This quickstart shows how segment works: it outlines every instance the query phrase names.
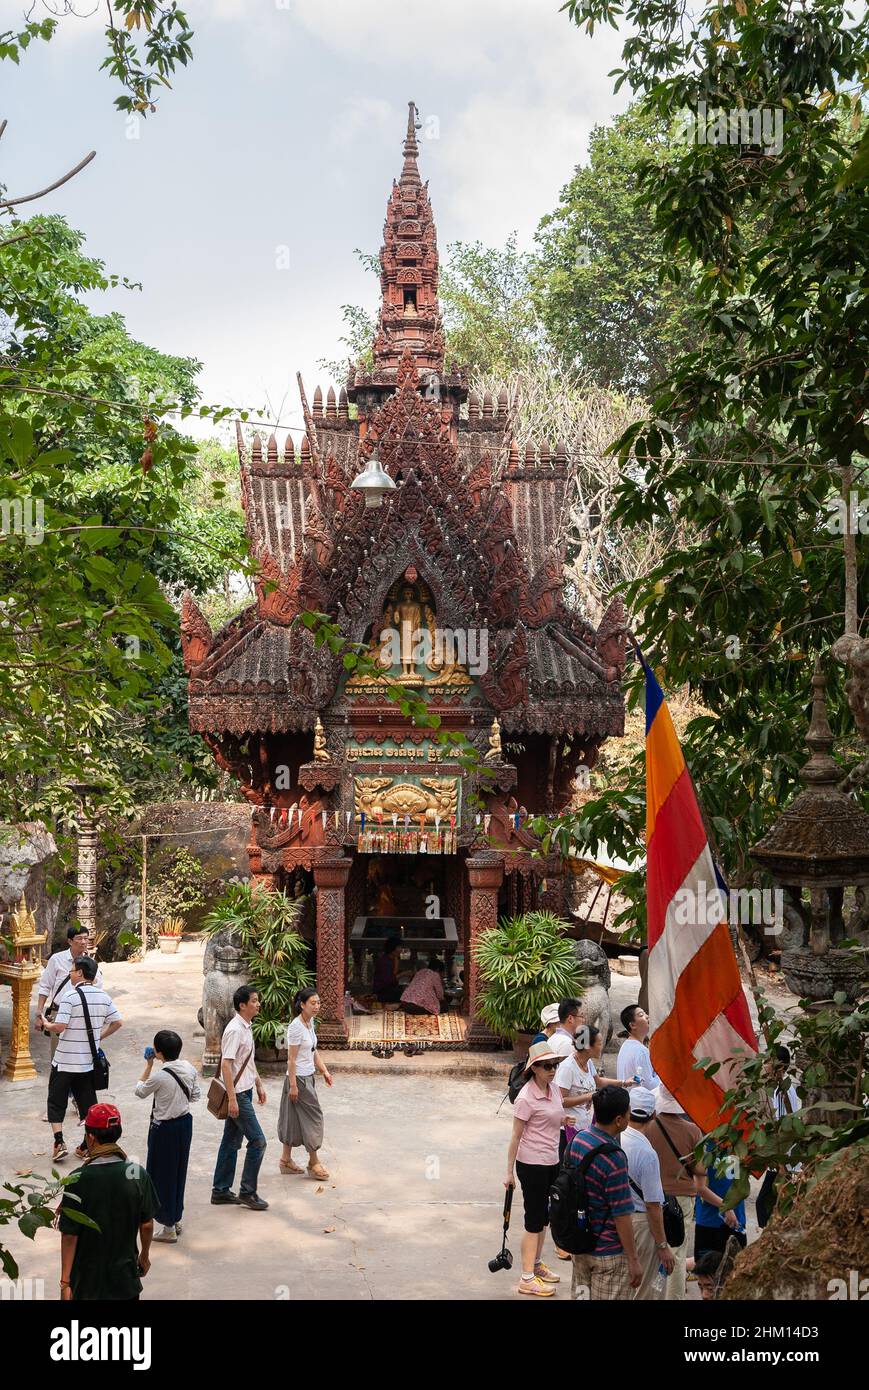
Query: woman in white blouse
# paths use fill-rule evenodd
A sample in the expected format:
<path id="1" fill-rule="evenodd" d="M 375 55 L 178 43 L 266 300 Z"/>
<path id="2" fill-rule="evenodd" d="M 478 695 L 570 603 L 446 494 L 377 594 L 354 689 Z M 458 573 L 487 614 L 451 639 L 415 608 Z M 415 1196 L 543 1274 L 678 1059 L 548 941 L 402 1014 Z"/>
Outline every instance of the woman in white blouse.
<path id="1" fill-rule="evenodd" d="M 575 1032 L 573 1053 L 560 1064 L 555 1080 L 561 1090 L 565 1111 L 570 1115 L 569 1130 L 575 1132 L 582 1130 L 594 1121 L 591 1102 L 596 1089 L 606 1085 L 634 1085 L 603 1076 L 598 1070 L 602 1053 L 604 1040 L 599 1028 L 583 1025 Z M 562 1132 L 561 1154 L 574 1135 L 566 1130 Z"/>
<path id="2" fill-rule="evenodd" d="M 287 1072 L 281 1097 L 278 1127 L 278 1136 L 283 1146 L 279 1170 L 285 1174 L 298 1174 L 305 1171 L 292 1160 L 293 1147 L 303 1146 L 308 1152 L 307 1172 L 313 1177 L 322 1180 L 330 1177 L 317 1156 L 323 1141 L 323 1115 L 316 1089 L 315 1074 L 319 1072 L 328 1087 L 332 1085 L 332 1078 L 317 1049 L 317 1038 L 313 1021 L 320 1009 L 320 999 L 315 988 L 305 988 L 298 993 L 294 1001 L 294 1017 L 287 1030 Z"/>
<path id="3" fill-rule="evenodd" d="M 187 1171 L 193 1128 L 189 1105 L 201 1098 L 197 1074 L 192 1064 L 180 1058 L 182 1038 L 172 1030 L 161 1030 L 155 1035 L 152 1046 L 145 1049 L 146 1065 L 135 1090 L 137 1098 L 153 1098 L 147 1149 L 147 1167 L 161 1202 L 155 1219 L 161 1228 L 155 1233 L 154 1240 L 174 1244 L 182 1230 L 182 1220 Z M 163 1066 L 152 1075 L 155 1059 Z"/>

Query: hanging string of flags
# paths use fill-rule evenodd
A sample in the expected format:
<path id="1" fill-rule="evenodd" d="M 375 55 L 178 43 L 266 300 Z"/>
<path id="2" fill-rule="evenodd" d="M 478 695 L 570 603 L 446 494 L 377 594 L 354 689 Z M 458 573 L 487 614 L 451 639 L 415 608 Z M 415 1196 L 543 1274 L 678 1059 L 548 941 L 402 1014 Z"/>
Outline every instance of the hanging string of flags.
<path id="1" fill-rule="evenodd" d="M 343 817 L 345 838 L 355 832 L 358 851 L 365 853 L 432 853 L 451 854 L 456 852 L 459 826 L 456 816 L 449 817 L 448 823 L 437 813 L 434 817 L 434 828 L 428 823 L 426 812 L 414 818 L 407 812 L 402 816 L 393 811 L 385 821 L 383 812 L 376 813 L 374 820 L 363 811 L 356 816 L 352 810 L 321 810 L 319 814 L 324 834 L 332 819 L 336 832 L 340 832 Z M 268 809 L 269 823 L 273 831 L 292 829 L 297 824 L 300 832 L 303 824 L 304 808 L 295 805 L 288 807 L 251 808 L 251 818 L 260 809 Z M 521 809 L 509 815 L 514 829 L 518 831 L 538 817 Z M 489 835 L 492 818 L 491 813 L 476 812 L 475 825 Z"/>

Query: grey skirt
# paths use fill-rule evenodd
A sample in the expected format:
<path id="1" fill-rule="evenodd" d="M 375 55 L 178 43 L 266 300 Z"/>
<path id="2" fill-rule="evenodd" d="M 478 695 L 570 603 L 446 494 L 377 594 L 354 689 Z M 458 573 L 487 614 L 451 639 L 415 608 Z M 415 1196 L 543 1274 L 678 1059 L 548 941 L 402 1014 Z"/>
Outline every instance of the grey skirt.
<path id="1" fill-rule="evenodd" d="M 298 1102 L 291 1102 L 289 1094 L 289 1078 L 285 1076 L 281 1097 L 278 1124 L 278 1137 L 281 1142 L 291 1147 L 303 1146 L 310 1152 L 319 1150 L 323 1141 L 323 1116 L 315 1086 L 315 1076 L 297 1077 Z"/>

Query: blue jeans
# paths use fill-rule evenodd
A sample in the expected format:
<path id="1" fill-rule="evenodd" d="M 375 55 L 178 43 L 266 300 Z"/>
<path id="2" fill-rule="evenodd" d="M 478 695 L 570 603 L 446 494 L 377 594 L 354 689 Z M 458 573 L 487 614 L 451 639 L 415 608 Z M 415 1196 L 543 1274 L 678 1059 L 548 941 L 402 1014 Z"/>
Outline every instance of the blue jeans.
<path id="1" fill-rule="evenodd" d="M 213 1192 L 226 1194 L 231 1188 L 235 1175 L 237 1158 L 243 1139 L 248 1140 L 240 1187 L 239 1196 L 254 1195 L 257 1190 L 257 1181 L 266 1146 L 265 1136 L 254 1111 L 253 1093 L 252 1089 L 236 1093 L 239 1111 L 237 1119 L 227 1117 L 217 1159 L 213 1182 Z"/>

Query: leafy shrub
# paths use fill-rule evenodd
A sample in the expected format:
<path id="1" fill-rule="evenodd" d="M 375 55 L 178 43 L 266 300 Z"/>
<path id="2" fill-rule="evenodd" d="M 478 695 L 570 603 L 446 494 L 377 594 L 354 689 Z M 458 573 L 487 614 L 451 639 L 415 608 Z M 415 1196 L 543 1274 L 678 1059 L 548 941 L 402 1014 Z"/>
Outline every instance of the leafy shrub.
<path id="1" fill-rule="evenodd" d="M 483 987 L 478 1000 L 478 1013 L 490 1030 L 502 1037 L 513 1039 L 518 1032 L 537 1032 L 542 1008 L 563 998 L 580 996 L 588 985 L 585 973 L 575 954 L 572 941 L 564 936 L 568 925 L 549 912 L 539 911 L 501 920 L 497 927 L 482 932 L 473 950 L 474 958 L 482 973 Z"/>
<path id="2" fill-rule="evenodd" d="M 262 1007 L 252 1026 L 256 1042 L 267 1046 L 278 1046 L 278 1036 L 291 1020 L 293 998 L 299 990 L 315 983 L 314 974 L 307 967 L 308 945 L 296 929 L 303 910 L 303 901 L 287 898 L 283 893 L 259 890 L 254 892 L 249 884 L 230 885 L 203 921 L 203 930 L 210 935 L 232 931 L 238 939 L 251 986 L 258 991 Z"/>

